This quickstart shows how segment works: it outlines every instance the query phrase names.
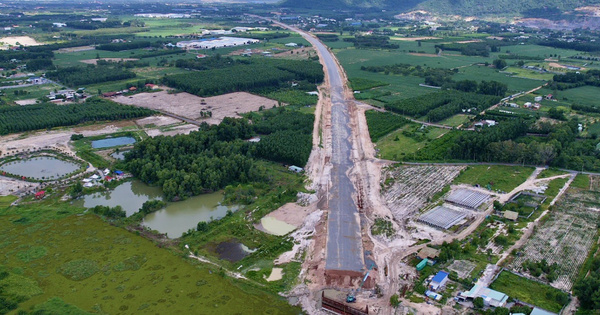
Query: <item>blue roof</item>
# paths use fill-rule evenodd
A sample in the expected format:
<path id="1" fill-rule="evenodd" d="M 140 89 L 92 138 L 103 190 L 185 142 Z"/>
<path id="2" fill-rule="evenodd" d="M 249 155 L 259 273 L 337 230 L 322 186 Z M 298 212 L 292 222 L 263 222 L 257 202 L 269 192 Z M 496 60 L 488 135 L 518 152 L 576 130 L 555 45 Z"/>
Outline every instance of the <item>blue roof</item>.
<path id="1" fill-rule="evenodd" d="M 439 271 L 434 277 L 432 280 L 432 282 L 441 283 L 444 279 L 448 277 L 448 273 L 447 273 L 443 271 Z"/>

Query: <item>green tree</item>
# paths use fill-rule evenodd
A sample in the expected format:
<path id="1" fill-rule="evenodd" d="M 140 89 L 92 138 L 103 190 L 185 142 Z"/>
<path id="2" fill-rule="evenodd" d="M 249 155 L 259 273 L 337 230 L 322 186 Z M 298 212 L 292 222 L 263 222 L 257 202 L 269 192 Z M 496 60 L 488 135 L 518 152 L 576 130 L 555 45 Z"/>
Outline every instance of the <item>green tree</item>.
<path id="1" fill-rule="evenodd" d="M 473 301 L 473 303 L 474 307 L 480 309 L 484 307 L 484 301 L 482 297 L 476 297 Z"/>
<path id="2" fill-rule="evenodd" d="M 390 305 L 395 308 L 396 308 L 400 305 L 401 301 L 400 302 L 398 294 L 395 294 L 390 297 Z"/>
<path id="3" fill-rule="evenodd" d="M 493 62 L 494 67 L 498 69 L 505 69 L 503 68 L 507 67 L 507 62 L 503 59 L 495 59 Z"/>
<path id="4" fill-rule="evenodd" d="M 81 183 L 82 182 L 77 181 L 73 186 L 72 185 L 70 191 L 70 195 L 72 198 L 76 198 L 80 196 L 83 191 L 83 187 Z"/>

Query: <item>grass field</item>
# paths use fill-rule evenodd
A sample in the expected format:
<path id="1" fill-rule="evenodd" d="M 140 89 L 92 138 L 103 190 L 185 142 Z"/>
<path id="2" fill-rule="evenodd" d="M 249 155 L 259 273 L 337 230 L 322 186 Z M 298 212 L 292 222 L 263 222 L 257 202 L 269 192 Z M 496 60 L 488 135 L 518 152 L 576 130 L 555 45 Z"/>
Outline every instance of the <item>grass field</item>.
<path id="1" fill-rule="evenodd" d="M 510 76 L 504 73 L 499 73 L 496 69 L 479 65 L 473 65 L 473 66 L 461 68 L 457 74 L 453 76 L 453 80 L 457 81 L 464 80 L 487 81 L 493 80 L 507 84 L 509 92 L 527 91 L 544 84 L 546 82 L 523 78 L 518 78 Z"/>
<path id="2" fill-rule="evenodd" d="M 0 222 L 0 242 L 2 249 L 1 269 L 9 271 L 14 283 L 6 289 L 16 291 L 25 301 L 19 305 L 19 309 L 28 310 L 58 296 L 68 303 L 88 312 L 115 314 L 124 312 L 162 314 L 172 313 L 197 314 L 199 310 L 207 313 L 257 313 L 282 314 L 299 313 L 280 297 L 260 292 L 254 288 L 227 278 L 215 268 L 182 258 L 177 254 L 159 248 L 150 241 L 119 228 L 111 226 L 92 215 L 69 217 L 26 225 L 12 222 L 19 216 L 4 216 Z"/>
<path id="3" fill-rule="evenodd" d="M 555 98 L 562 101 L 586 105 L 592 105 L 598 103 L 598 97 L 600 94 L 600 88 L 592 86 L 584 86 L 576 88 L 559 91 L 551 91 L 545 88 L 544 91 L 547 91 L 551 94 L 555 94 Z"/>
<path id="4" fill-rule="evenodd" d="M 546 178 L 555 176 L 560 175 L 568 174 L 568 172 L 562 171 L 557 169 L 547 168 L 549 169 L 545 169 L 536 177 L 539 178 Z"/>
<path id="5" fill-rule="evenodd" d="M 403 160 L 405 157 L 410 159 L 410 155 L 422 148 L 430 141 L 449 132 L 449 129 L 444 129 L 432 127 L 427 128 L 428 132 L 424 133 L 417 132 L 414 136 L 407 136 L 404 132 L 414 132 L 415 130 L 420 128 L 420 126 L 415 124 L 409 124 L 383 137 L 376 143 L 376 147 L 379 152 L 379 156 L 384 159 L 393 160 Z"/>
<path id="6" fill-rule="evenodd" d="M 488 183 L 493 182 L 492 189 L 495 190 L 499 190 L 507 192 L 511 191 L 525 181 L 533 172 L 534 168 L 530 167 L 521 167 L 497 165 L 478 165 L 474 166 L 470 166 L 457 177 L 454 182 L 456 184 L 468 184 L 473 185 L 478 184 L 484 188 Z"/>
<path id="7" fill-rule="evenodd" d="M 459 114 L 452 116 L 443 120 L 438 123 L 440 124 L 455 127 L 457 127 L 465 123 L 467 123 L 472 116 L 460 114 Z"/>
<path id="8" fill-rule="evenodd" d="M 9 196 L 0 196 L 0 209 L 5 208 L 6 208 L 11 205 L 11 203 L 18 199 L 16 198 L 18 197 L 11 195 L 7 195 Z"/>
<path id="9" fill-rule="evenodd" d="M 572 182 L 570 187 L 573 187 L 587 190 L 590 189 L 590 176 L 588 175 L 582 174 L 578 174 Z"/>
<path id="10" fill-rule="evenodd" d="M 533 79 L 540 80 L 545 80 L 549 81 L 553 79 L 554 74 L 550 73 L 540 73 L 530 70 L 512 66 L 504 70 L 506 72 L 514 73 L 511 75 L 515 76 Z"/>
<path id="11" fill-rule="evenodd" d="M 501 52 L 496 54 L 506 54 L 509 52 L 512 54 L 517 54 L 529 56 L 533 56 L 546 57 L 557 54 L 564 58 L 565 57 L 577 54 L 578 52 L 574 50 L 560 49 L 549 47 L 537 45 L 515 45 L 511 46 L 506 46 L 502 47 Z"/>
<path id="12" fill-rule="evenodd" d="M 553 298 L 558 294 L 565 294 L 560 291 L 552 287 L 517 276 L 509 272 L 504 271 L 500 275 L 489 287 L 495 290 L 502 292 L 513 298 L 515 298 L 534 305 L 549 311 L 555 312 L 559 312 L 563 306 Z"/>

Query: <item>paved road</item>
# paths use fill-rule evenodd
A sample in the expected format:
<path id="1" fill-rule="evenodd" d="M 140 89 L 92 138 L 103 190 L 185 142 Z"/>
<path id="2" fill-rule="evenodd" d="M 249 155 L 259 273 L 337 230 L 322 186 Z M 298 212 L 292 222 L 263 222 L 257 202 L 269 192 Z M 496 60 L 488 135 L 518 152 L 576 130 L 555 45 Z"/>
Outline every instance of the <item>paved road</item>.
<path id="1" fill-rule="evenodd" d="M 332 185 L 328 192 L 328 203 L 329 207 L 326 270 L 339 270 L 362 271 L 364 267 L 358 208 L 352 196 L 355 191 L 354 187 L 347 174 L 354 165 L 350 158 L 352 145 L 350 141 L 351 132 L 348 105 L 352 100 L 345 100 L 343 80 L 332 54 L 319 40 L 300 30 L 286 25 L 278 23 L 282 26 L 297 32 L 312 44 L 319 51 L 322 58 L 322 62 L 326 65 L 330 88 L 330 95 L 332 103 L 332 138 L 333 150 L 331 160 L 332 165 L 331 178 Z"/>

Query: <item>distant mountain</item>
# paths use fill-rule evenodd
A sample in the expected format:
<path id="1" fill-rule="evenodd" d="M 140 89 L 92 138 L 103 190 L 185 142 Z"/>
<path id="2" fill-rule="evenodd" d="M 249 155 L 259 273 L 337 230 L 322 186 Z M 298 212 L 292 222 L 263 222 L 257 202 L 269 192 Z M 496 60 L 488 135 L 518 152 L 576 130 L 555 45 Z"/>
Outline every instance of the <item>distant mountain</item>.
<path id="1" fill-rule="evenodd" d="M 283 0 L 280 5 L 284 7 L 299 8 L 315 8 L 358 9 L 363 8 L 384 9 L 402 11 L 417 9 L 421 9 L 435 13 L 444 14 L 456 14 L 466 16 L 477 16 L 495 14 L 516 14 L 523 13 L 527 15 L 535 14 L 537 10 L 548 11 L 565 11 L 572 10 L 578 7 L 600 4 L 600 0 L 546 0 L 542 1 L 538 0 L 329 0 L 325 1 L 321 0 Z"/>

